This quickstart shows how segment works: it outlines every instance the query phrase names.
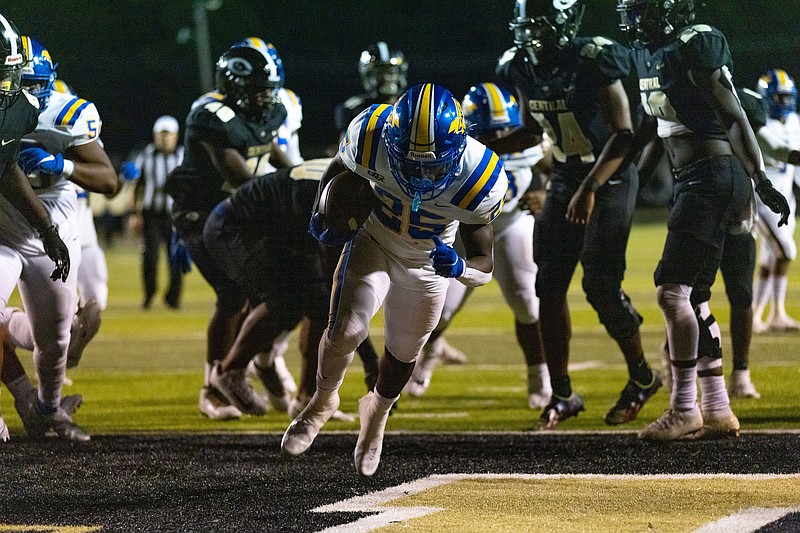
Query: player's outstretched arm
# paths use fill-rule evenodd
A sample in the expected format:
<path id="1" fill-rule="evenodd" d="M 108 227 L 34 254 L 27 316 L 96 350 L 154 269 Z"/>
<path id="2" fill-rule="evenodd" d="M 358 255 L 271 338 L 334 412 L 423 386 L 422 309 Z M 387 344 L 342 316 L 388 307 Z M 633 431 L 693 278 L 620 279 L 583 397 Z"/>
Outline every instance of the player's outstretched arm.
<path id="1" fill-rule="evenodd" d="M 115 195 L 121 187 L 122 182 L 117 178 L 117 174 L 106 152 L 98 142 L 94 141 L 67 149 L 66 154 L 74 164 L 74 169 L 68 179 L 86 190 L 110 196 Z"/>

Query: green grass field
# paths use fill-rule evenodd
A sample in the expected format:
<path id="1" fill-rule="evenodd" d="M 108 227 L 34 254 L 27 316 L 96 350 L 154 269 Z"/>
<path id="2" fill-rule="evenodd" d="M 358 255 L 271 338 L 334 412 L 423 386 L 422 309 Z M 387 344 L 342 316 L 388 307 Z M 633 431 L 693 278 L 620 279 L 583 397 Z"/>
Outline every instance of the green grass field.
<path id="1" fill-rule="evenodd" d="M 138 245 L 122 242 L 106 253 L 110 272 L 110 296 L 100 333 L 86 351 L 80 367 L 68 373 L 75 385 L 65 388 L 65 393 L 81 392 L 86 400 L 75 419 L 93 434 L 165 431 L 284 431 L 289 421 L 286 414 L 271 412 L 263 417 L 246 417 L 238 421 L 214 422 L 201 416 L 196 406 L 202 380 L 206 325 L 213 305 L 213 294 L 195 269 L 187 277 L 182 309 L 174 312 L 158 300 L 150 311 L 142 311 Z M 525 371 L 522 355 L 515 342 L 512 316 L 494 283 L 478 290 L 446 335 L 450 343 L 466 352 L 471 362 L 463 366 L 439 366 L 426 397 L 419 399 L 402 398 L 388 425 L 390 430 L 419 431 L 509 431 L 530 429 L 539 414 L 527 409 Z M 569 296 L 574 328 L 571 363 L 578 365 L 572 373 L 573 386 L 585 399 L 586 412 L 558 426 L 564 430 L 608 429 L 602 417 L 623 387 L 627 376 L 624 362 L 614 342 L 606 334 L 580 290 L 580 269 L 575 275 Z M 800 428 L 800 335 L 772 335 L 754 336 L 751 358 L 751 372 L 762 399 L 736 401 L 734 406 L 744 429 Z M 664 334 L 661 314 L 656 303 L 652 275 L 665 237 L 664 211 L 639 212 L 628 249 L 628 268 L 624 288 L 645 320 L 641 332 L 647 356 L 652 365 L 658 366 L 658 348 Z M 342 410 L 353 412 L 364 389 L 362 371 L 357 357 L 342 388 Z M 730 349 L 727 337 L 728 308 L 720 280 L 710 304 L 723 329 L 726 377 L 730 372 Z M 638 420 L 620 429 L 635 429 L 644 426 L 668 406 L 668 396 L 660 391 L 642 411 Z M 796 267 L 790 277 L 787 307 L 791 316 L 800 317 L 800 273 Z M 13 435 L 23 433 L 8 392 L 2 395 L 2 411 Z M 374 319 L 372 332 L 379 347 L 382 342 L 382 320 L 380 314 Z M 330 422 L 325 430 L 357 430 L 357 423 Z M 291 370 L 297 370 L 299 354 L 294 343 L 286 358 Z M 29 354 L 20 352 L 27 367 L 32 368 Z"/>

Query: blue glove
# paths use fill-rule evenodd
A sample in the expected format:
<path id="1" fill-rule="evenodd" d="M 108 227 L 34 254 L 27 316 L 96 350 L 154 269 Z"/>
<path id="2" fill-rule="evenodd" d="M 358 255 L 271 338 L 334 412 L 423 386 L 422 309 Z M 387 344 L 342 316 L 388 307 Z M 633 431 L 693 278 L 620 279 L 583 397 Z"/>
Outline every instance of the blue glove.
<path id="1" fill-rule="evenodd" d="M 434 235 L 433 240 L 435 247 L 430 253 L 430 257 L 436 274 L 446 278 L 456 278 L 463 275 L 466 268 L 466 261 L 458 255 L 454 248 L 444 243 L 438 235 Z"/>
<path id="2" fill-rule="evenodd" d="M 35 147 L 31 147 L 21 150 L 19 158 L 19 164 L 25 174 L 29 175 L 35 172 L 48 174 L 59 175 L 64 171 L 64 160 L 63 155 L 59 153 L 54 155 L 41 148 Z"/>
<path id="3" fill-rule="evenodd" d="M 185 274 L 191 271 L 192 262 L 190 253 L 188 248 L 182 239 L 178 236 L 177 232 L 173 231 L 170 239 L 169 252 L 169 261 L 171 266 L 176 267 L 183 273 Z"/>
<path id="4" fill-rule="evenodd" d="M 357 229 L 342 233 L 331 227 L 323 229 L 324 225 L 324 217 L 321 213 L 315 212 L 312 216 L 309 222 L 309 233 L 320 242 L 329 246 L 339 246 L 353 239 L 357 232 Z"/>
<path id="5" fill-rule="evenodd" d="M 122 166 L 120 172 L 121 178 L 125 181 L 133 181 L 141 177 L 141 172 L 136 166 L 133 162 L 125 162 Z"/>

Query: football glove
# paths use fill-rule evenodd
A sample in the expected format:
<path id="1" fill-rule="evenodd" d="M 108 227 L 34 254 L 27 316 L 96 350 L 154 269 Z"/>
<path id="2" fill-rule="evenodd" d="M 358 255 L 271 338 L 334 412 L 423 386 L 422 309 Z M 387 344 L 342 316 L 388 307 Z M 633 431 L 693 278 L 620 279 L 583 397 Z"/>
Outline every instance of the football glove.
<path id="1" fill-rule="evenodd" d="M 466 267 L 466 263 L 464 259 L 459 256 L 454 248 L 444 243 L 438 235 L 433 235 L 433 241 L 436 247 L 431 251 L 429 256 L 432 260 L 433 267 L 436 274 L 446 278 L 458 278 L 464 274 Z"/>
<path id="2" fill-rule="evenodd" d="M 789 205 L 785 197 L 773 187 L 770 181 L 763 171 L 757 171 L 759 178 L 756 183 L 755 190 L 762 202 L 773 212 L 782 215 L 777 226 L 787 225 L 790 214 L 790 210 Z"/>
<path id="3" fill-rule="evenodd" d="M 19 164 L 25 174 L 29 175 L 35 172 L 56 175 L 60 175 L 64 169 L 64 159 L 63 155 L 59 153 L 54 155 L 41 148 L 35 147 L 30 147 L 21 150 L 19 158 Z"/>
<path id="4" fill-rule="evenodd" d="M 122 166 L 120 172 L 120 177 L 125 181 L 133 181 L 138 179 L 141 175 L 141 171 L 136 167 L 135 163 L 131 162 L 125 162 Z"/>
<path id="5" fill-rule="evenodd" d="M 190 252 L 183 240 L 178 236 L 177 232 L 173 230 L 170 240 L 169 251 L 169 261 L 171 266 L 178 268 L 181 272 L 185 274 L 190 272 L 192 263 Z"/>
<path id="6" fill-rule="evenodd" d="M 309 226 L 308 230 L 311 235 L 320 242 L 329 246 L 339 246 L 353 239 L 358 230 L 349 230 L 345 232 L 341 232 L 332 227 L 325 228 L 324 215 L 316 211 L 312 216 L 309 222 Z"/>
<path id="7" fill-rule="evenodd" d="M 51 224 L 43 229 L 39 230 L 39 236 L 43 244 L 44 249 L 49 258 L 55 263 L 55 268 L 50 276 L 53 281 L 60 279 L 64 283 L 68 276 L 70 269 L 70 260 L 69 251 L 67 247 L 60 237 L 58 231 L 58 226 Z"/>

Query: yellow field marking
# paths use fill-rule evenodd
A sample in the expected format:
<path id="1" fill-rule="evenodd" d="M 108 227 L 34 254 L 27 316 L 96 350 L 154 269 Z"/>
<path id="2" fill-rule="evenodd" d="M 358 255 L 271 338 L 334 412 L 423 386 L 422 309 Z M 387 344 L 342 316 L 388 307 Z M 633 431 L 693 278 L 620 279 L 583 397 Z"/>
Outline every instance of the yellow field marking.
<path id="1" fill-rule="evenodd" d="M 531 475 L 454 474 L 432 476 L 377 492 L 314 509 L 315 512 L 376 512 L 352 523 L 331 528 L 325 531 L 347 533 L 379 530 L 383 532 L 406 531 L 423 532 L 460 531 L 524 532 L 569 532 L 578 531 L 590 533 L 651 531 L 676 532 L 700 531 L 710 533 L 753 531 L 791 512 L 800 512 L 800 474 L 784 475 L 606 475 Z"/>

